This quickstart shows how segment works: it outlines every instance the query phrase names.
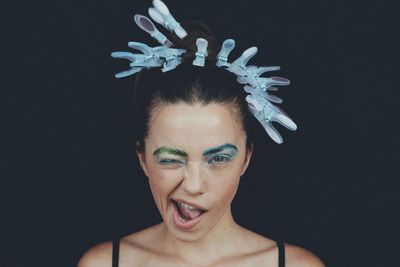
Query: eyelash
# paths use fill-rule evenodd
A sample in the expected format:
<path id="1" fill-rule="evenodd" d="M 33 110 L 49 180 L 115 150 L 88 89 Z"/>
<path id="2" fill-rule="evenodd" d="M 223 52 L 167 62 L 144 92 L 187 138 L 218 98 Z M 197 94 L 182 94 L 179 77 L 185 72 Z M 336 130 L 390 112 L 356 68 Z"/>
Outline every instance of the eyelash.
<path id="1" fill-rule="evenodd" d="M 218 164 L 222 164 L 227 162 L 231 160 L 231 158 L 227 156 L 219 155 L 218 155 L 214 157 L 209 161 L 207 162 L 210 163 L 214 162 Z M 217 159 L 220 158 L 224 160 L 221 161 L 213 161 L 213 160 Z"/>
<path id="2" fill-rule="evenodd" d="M 222 164 L 231 161 L 231 157 L 222 155 L 219 155 L 215 156 L 206 163 L 212 164 L 210 163 Z M 171 159 L 163 159 L 158 162 L 162 165 L 168 165 L 170 164 L 183 163 L 177 160 Z M 215 161 L 215 160 L 218 159 L 223 159 L 218 161 Z"/>

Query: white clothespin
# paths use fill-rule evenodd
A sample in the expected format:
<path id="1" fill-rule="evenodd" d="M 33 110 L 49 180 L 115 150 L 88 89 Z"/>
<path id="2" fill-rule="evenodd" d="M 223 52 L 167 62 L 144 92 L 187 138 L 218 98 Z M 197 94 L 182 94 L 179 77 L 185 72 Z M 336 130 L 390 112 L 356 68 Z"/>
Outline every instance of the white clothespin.
<path id="1" fill-rule="evenodd" d="M 196 42 L 197 48 L 196 57 L 194 61 L 193 60 L 193 65 L 200 66 L 204 66 L 205 64 L 205 58 L 208 54 L 207 49 L 208 45 L 208 41 L 205 39 L 201 38 L 197 38 Z"/>
<path id="2" fill-rule="evenodd" d="M 168 38 L 158 30 L 150 19 L 145 16 L 139 14 L 135 14 L 134 19 L 135 23 L 143 30 L 149 34 L 161 44 L 167 47 L 171 47 L 173 44 L 170 40 L 166 39 Z"/>
<path id="3" fill-rule="evenodd" d="M 220 51 L 217 56 L 217 61 L 216 66 L 219 67 L 230 67 L 231 64 L 227 62 L 230 52 L 234 49 L 235 45 L 235 41 L 232 39 L 228 39 L 223 42 L 223 43 Z"/>
<path id="4" fill-rule="evenodd" d="M 153 7 L 148 10 L 150 16 L 153 20 L 162 25 L 169 30 L 175 32 L 175 33 L 178 37 L 182 39 L 183 38 L 187 35 L 187 33 L 180 25 L 175 19 L 169 11 L 168 7 L 160 0 L 153 0 Z"/>

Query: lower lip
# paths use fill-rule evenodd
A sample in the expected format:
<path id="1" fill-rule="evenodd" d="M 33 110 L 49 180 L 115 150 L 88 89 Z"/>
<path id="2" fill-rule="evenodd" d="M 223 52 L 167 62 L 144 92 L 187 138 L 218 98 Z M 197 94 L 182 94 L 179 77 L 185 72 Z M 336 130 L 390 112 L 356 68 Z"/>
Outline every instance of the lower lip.
<path id="1" fill-rule="evenodd" d="M 192 228 L 200 222 L 201 218 L 205 212 L 203 212 L 200 216 L 196 218 L 191 220 L 183 221 L 180 219 L 180 215 L 177 209 L 176 204 L 172 201 L 171 200 L 173 207 L 173 219 L 175 226 L 177 226 L 179 229 L 188 230 Z"/>

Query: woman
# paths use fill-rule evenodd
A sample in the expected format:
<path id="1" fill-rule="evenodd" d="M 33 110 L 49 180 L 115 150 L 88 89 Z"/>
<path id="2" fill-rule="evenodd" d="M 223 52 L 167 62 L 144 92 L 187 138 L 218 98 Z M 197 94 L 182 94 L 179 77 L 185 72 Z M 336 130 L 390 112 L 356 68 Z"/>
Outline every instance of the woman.
<path id="1" fill-rule="evenodd" d="M 325 266 L 320 260 L 310 252 L 297 246 L 280 243 L 246 229 L 236 223 L 231 212 L 231 203 L 236 193 L 240 179 L 249 165 L 253 149 L 252 135 L 254 131 L 254 116 L 250 113 L 243 86 L 237 82 L 235 76 L 223 69 L 215 66 L 215 62 L 217 42 L 209 30 L 198 23 L 189 23 L 182 27 L 188 30 L 188 35 L 181 39 L 171 38 L 176 47 L 183 48 L 187 51 L 182 58 L 182 62 L 176 69 L 164 73 L 149 70 L 141 72 L 140 82 L 137 88 L 138 132 L 136 152 L 141 166 L 148 179 L 152 194 L 163 221 L 159 224 L 126 236 L 115 242 L 105 242 L 97 245 L 87 251 L 79 261 L 78 267 L 145 266 L 279 266 L 298 267 L 302 266 L 313 267 Z M 192 62 L 198 51 L 196 44 L 197 37 L 208 40 L 208 51 L 204 67 L 193 66 Z"/>

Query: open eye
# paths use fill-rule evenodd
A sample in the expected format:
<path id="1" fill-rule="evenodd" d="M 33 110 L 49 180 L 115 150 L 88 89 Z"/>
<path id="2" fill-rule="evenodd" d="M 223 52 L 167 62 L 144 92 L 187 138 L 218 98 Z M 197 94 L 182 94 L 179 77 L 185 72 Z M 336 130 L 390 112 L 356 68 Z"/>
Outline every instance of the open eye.
<path id="1" fill-rule="evenodd" d="M 220 155 L 218 155 L 214 157 L 209 160 L 208 163 L 214 163 L 221 164 L 229 161 L 232 159 L 228 156 Z"/>

